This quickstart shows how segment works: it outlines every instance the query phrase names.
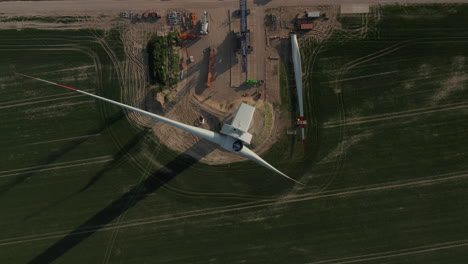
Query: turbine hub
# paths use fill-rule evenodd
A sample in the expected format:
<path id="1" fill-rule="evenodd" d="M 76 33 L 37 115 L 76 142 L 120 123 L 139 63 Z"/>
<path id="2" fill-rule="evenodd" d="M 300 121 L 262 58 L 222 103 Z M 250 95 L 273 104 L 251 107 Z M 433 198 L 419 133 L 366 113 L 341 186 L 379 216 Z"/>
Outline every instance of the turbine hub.
<path id="1" fill-rule="evenodd" d="M 241 149 L 242 151 L 243 145 L 242 141 L 238 140 L 236 140 L 235 142 L 234 140 L 232 147 L 235 152 L 239 152 Z"/>

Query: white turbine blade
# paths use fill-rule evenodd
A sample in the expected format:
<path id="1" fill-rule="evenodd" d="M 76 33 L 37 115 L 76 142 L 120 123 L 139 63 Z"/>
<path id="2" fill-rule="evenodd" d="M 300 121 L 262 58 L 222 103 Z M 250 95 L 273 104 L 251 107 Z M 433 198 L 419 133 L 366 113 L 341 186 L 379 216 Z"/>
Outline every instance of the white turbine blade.
<path id="1" fill-rule="evenodd" d="M 243 148 L 239 151 L 237 153 L 261 165 L 264 167 L 269 169 L 296 183 L 303 185 L 305 185 L 304 184 L 288 176 L 277 169 L 268 163 L 255 153 L 251 150 L 245 146 L 243 146 Z"/>
<path id="2" fill-rule="evenodd" d="M 111 103 L 130 110 L 137 112 L 155 119 L 168 124 L 195 135 L 215 143 L 220 144 L 220 134 L 204 129 L 184 124 L 180 122 L 163 117 L 131 106 L 108 99 L 95 95 L 85 92 L 77 90 L 77 92 L 82 92 L 80 93 L 86 94 L 98 99 Z"/>
<path id="3" fill-rule="evenodd" d="M 200 137 L 215 143 L 220 144 L 221 142 L 221 138 L 219 134 L 212 131 L 184 124 L 152 113 L 118 102 L 102 97 L 89 93 L 82 91 L 72 87 L 60 84 L 45 80 L 35 77 L 17 73 L 19 75 L 23 76 L 55 85 L 59 86 L 78 92 L 115 105 L 137 112 L 150 117 L 168 124 Z"/>
<path id="4" fill-rule="evenodd" d="M 292 56 L 294 68 L 296 87 L 297 87 L 297 91 L 299 107 L 300 116 L 299 117 L 302 123 L 301 122 L 302 132 L 302 142 L 304 153 L 306 149 L 305 133 L 304 128 L 304 114 L 303 97 L 302 74 L 302 69 L 300 52 L 296 34 L 292 34 L 291 37 Z"/>
<path id="5" fill-rule="evenodd" d="M 302 77 L 302 73 L 301 58 L 298 43 L 297 38 L 295 34 L 292 34 L 291 37 L 292 57 L 295 71 L 294 70 L 298 97 L 299 108 L 300 116 L 302 117 L 304 116 L 303 97 Z"/>

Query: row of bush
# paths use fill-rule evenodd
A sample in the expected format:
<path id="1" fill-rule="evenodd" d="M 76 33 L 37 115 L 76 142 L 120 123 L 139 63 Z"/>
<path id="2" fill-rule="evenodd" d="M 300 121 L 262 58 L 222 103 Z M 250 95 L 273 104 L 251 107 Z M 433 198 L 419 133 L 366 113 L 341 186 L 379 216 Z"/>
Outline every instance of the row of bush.
<path id="1" fill-rule="evenodd" d="M 178 32 L 174 31 L 165 36 L 160 36 L 154 35 L 150 40 L 147 48 L 149 56 L 149 68 L 151 77 L 153 83 L 157 83 L 163 87 L 171 87 L 177 84 L 179 73 L 179 57 L 178 52 L 175 48 L 179 42 Z"/>

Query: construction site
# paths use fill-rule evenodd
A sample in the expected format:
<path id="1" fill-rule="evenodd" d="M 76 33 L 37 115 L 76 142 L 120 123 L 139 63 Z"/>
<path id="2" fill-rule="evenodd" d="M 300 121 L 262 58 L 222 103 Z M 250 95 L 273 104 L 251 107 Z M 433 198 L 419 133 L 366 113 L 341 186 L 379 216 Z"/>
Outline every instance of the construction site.
<path id="1" fill-rule="evenodd" d="M 168 2 L 156 8 L 147 6 L 141 9 L 120 7 L 105 15 L 94 16 L 90 15 L 66 25 L 68 29 L 88 27 L 107 30 L 117 30 L 121 36 L 126 56 L 123 62 L 115 61 L 124 70 L 121 75 L 123 102 L 166 115 L 192 125 L 200 116 L 208 121 L 202 125 L 210 129 L 219 130 L 222 123 L 231 119 L 239 104 L 243 102 L 256 107 L 255 118 L 251 129 L 256 139 L 251 143 L 257 153 L 264 154 L 292 124 L 280 119 L 280 63 L 290 63 L 289 33 L 296 31 L 309 38 L 326 38 L 335 23 L 339 8 L 330 6 L 292 7 L 264 7 L 246 0 L 228 2 L 223 6 L 209 5 L 199 8 L 169 7 L 174 5 Z M 189 148 L 199 140 L 159 123 L 153 125 L 152 121 L 137 115 L 130 115 L 134 122 L 145 127 L 151 127 L 164 143 L 176 151 L 183 152 L 190 149 L 190 155 L 201 157 L 203 162 L 214 164 L 244 160 L 242 158 L 216 150 L 204 156 L 204 141 L 195 148 Z M 301 29 L 297 27 L 297 16 L 312 12 L 322 12 L 319 19 L 306 20 L 309 25 L 314 24 L 314 30 L 301 33 Z M 37 28 L 54 28 L 58 25 L 25 20 L 2 24 L 21 30 L 33 24 Z M 167 39 L 155 50 L 149 41 L 155 36 Z"/>
<path id="2" fill-rule="evenodd" d="M 280 57 L 288 58 L 288 51 L 289 33 L 295 26 L 294 16 L 307 10 L 323 11 L 325 7 L 295 8 L 285 12 L 283 7 L 280 27 L 275 21 L 271 22 L 267 19 L 273 17 L 276 9 L 251 8 L 245 0 L 240 0 L 237 5 L 231 8 L 215 9 L 170 9 L 165 11 L 139 12 L 123 12 L 132 16 L 123 18 L 121 27 L 126 27 L 125 35 L 129 35 L 126 43 L 133 59 L 129 63 L 137 63 L 133 68 L 141 70 L 135 76 L 144 87 L 125 87 L 128 91 L 126 99 L 131 103 L 138 103 L 141 107 L 154 110 L 186 123 L 193 124 L 201 117 L 208 121 L 201 126 L 218 131 L 222 123 L 231 119 L 238 105 L 243 102 L 255 106 L 257 110 L 251 129 L 255 136 L 252 145 L 255 151 L 261 154 L 266 152 L 277 140 L 284 129 L 291 127 L 290 123 L 280 119 L 280 110 L 277 106 L 281 103 L 279 80 Z M 177 78 L 177 84 L 163 87 L 151 76 L 151 70 L 144 62 L 150 60 L 144 48 L 149 38 L 154 34 L 161 36 L 168 34 L 173 31 L 180 37 L 177 43 L 168 48 L 179 56 L 177 60 L 179 64 L 177 73 L 166 67 L 166 72 L 171 72 L 169 78 Z M 144 126 L 151 126 L 165 144 L 175 150 L 182 152 L 189 150 L 191 156 L 202 157 L 202 161 L 211 164 L 220 164 L 243 158 L 216 150 L 207 155 L 204 154 L 204 141 L 199 143 L 197 148 L 190 148 L 199 140 L 164 124 L 151 125 L 152 120 L 135 117 L 137 123 Z M 313 33 L 309 32 L 309 37 L 323 38 L 334 23 L 337 10 L 326 7 L 327 18 L 314 22 L 317 26 Z M 160 17 L 162 13 L 163 19 L 148 20 L 147 17 Z M 159 50 L 164 54 L 168 51 Z M 139 22 L 135 23 L 135 16 Z"/>

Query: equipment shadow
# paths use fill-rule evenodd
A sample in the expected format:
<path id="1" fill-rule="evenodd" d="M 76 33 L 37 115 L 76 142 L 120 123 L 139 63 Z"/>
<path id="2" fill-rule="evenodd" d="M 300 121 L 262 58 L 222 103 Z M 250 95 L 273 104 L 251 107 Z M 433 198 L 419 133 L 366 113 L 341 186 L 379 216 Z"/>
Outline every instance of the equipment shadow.
<path id="1" fill-rule="evenodd" d="M 196 163 L 202 158 L 217 148 L 215 144 L 207 144 L 203 139 L 197 143 L 193 145 L 185 152 L 181 154 L 144 180 L 133 187 L 127 192 L 94 215 L 64 237 L 49 247 L 29 262 L 35 264 L 50 263 L 56 260 L 90 236 L 113 221 L 125 212 L 133 207 L 139 202 L 143 200 L 149 195 L 163 186 Z M 200 153 L 200 145 L 208 146 L 201 155 L 195 158 L 187 154 L 193 151 Z"/>

